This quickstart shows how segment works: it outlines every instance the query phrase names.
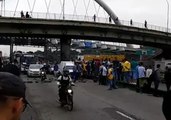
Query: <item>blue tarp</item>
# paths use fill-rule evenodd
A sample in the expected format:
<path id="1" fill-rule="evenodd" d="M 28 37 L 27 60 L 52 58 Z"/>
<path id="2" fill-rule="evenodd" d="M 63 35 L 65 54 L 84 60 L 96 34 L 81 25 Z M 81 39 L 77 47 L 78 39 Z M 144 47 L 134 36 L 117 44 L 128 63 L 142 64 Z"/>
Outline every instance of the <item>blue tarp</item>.
<path id="1" fill-rule="evenodd" d="M 85 46 L 85 48 L 92 48 L 92 42 L 84 42 Z"/>

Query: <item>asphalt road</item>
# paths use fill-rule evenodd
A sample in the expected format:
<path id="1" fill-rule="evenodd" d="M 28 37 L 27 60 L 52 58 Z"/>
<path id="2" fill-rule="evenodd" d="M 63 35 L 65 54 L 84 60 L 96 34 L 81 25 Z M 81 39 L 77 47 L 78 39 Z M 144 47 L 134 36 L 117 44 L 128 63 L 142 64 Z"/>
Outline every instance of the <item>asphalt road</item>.
<path id="1" fill-rule="evenodd" d="M 78 82 L 74 88 L 74 108 L 72 112 L 67 111 L 65 108 L 61 108 L 57 101 L 58 93 L 58 88 L 55 81 L 45 83 L 41 83 L 37 77 L 37 79 L 31 78 L 27 80 L 26 76 L 22 76 L 24 81 L 29 81 L 29 83 L 26 83 L 27 87 L 27 92 L 28 98 L 34 108 L 28 108 L 23 114 L 21 120 L 165 120 L 161 110 L 162 104 L 162 97 L 153 97 L 152 95 L 135 93 L 136 92 L 126 88 L 120 88 L 116 90 L 111 91 L 107 90 L 107 86 L 100 86 L 96 83 L 91 82 L 93 81 L 88 81 L 85 83 Z"/>

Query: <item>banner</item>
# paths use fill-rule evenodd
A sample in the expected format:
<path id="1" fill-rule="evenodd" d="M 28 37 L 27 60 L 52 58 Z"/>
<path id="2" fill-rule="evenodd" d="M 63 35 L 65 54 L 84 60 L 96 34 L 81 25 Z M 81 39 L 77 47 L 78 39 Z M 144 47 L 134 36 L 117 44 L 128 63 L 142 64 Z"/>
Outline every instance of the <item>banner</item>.
<path id="1" fill-rule="evenodd" d="M 107 59 L 108 60 L 113 61 L 117 59 L 118 61 L 122 61 L 125 57 L 124 55 L 85 55 L 84 58 L 85 61 L 92 61 L 94 58 L 94 60 L 98 60 L 102 61 Z"/>

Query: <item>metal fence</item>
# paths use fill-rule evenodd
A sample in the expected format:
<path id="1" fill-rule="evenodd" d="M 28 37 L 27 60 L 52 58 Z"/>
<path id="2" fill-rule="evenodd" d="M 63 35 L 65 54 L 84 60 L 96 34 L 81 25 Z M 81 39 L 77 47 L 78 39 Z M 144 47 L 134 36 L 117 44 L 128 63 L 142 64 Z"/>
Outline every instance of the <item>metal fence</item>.
<path id="1" fill-rule="evenodd" d="M 105 18 L 99 17 L 94 18 L 94 16 L 75 15 L 68 14 L 62 15 L 64 14 L 51 13 L 47 13 L 33 12 L 35 13 L 30 13 L 28 14 L 32 17 L 30 18 L 39 19 L 43 19 L 64 20 L 73 20 L 77 21 L 94 22 L 110 24 L 114 24 L 114 21 L 110 22 L 109 18 Z M 144 23 L 134 22 L 131 23 L 130 21 L 120 20 L 120 21 L 122 25 L 134 27 L 147 29 L 152 30 L 160 31 L 164 32 L 168 32 L 171 33 L 171 29 L 168 29 L 164 27 L 153 25 L 147 24 L 146 28 Z M 7 11 L 2 11 L 1 14 L 2 17 L 11 17 L 20 18 L 21 16 L 21 12 Z"/>

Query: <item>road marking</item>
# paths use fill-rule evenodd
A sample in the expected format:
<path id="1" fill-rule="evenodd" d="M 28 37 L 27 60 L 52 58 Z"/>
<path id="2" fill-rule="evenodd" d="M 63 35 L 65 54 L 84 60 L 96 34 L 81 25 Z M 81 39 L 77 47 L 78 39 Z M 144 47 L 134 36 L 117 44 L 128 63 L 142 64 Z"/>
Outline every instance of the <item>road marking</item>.
<path id="1" fill-rule="evenodd" d="M 136 120 L 123 113 L 119 111 L 116 111 L 116 113 L 117 113 L 124 117 L 129 119 L 130 120 Z"/>

